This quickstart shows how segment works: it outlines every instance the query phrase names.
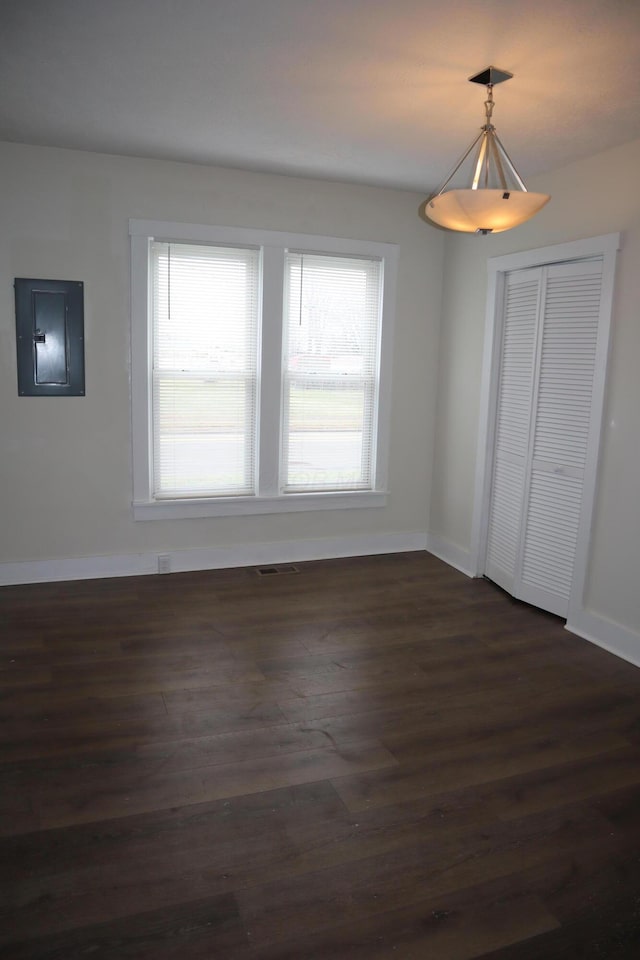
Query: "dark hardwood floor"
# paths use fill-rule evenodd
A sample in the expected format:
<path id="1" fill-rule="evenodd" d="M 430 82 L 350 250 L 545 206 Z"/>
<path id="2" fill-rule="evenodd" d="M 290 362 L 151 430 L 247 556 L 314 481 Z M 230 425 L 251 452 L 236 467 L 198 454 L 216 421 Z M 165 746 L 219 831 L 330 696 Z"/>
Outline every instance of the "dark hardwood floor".
<path id="1" fill-rule="evenodd" d="M 0 588 L 2 639 L 0 720 L 2 911 L 0 957 L 15 960 L 170 960 L 388 960 L 555 960 L 640 958 L 640 670 L 566 632 L 558 619 L 514 601 L 489 582 L 470 580 L 426 553 L 300 564 L 298 573 L 259 577 L 254 569 Z"/>

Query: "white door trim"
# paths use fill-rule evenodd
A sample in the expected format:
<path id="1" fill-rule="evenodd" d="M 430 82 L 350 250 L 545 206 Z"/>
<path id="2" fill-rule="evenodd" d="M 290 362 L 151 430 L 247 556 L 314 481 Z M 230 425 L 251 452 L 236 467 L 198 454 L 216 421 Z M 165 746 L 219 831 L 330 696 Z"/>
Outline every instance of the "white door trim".
<path id="1" fill-rule="evenodd" d="M 497 372 L 501 348 L 499 322 L 502 310 L 505 276 L 509 271 L 603 256 L 603 275 L 601 299 L 601 314 L 602 334 L 599 339 L 592 398 L 592 418 L 576 550 L 573 581 L 569 605 L 569 617 L 574 618 L 583 605 L 597 472 L 613 292 L 616 253 L 620 246 L 620 233 L 614 233 L 488 259 L 488 286 L 482 372 L 472 531 L 470 555 L 472 571 L 478 577 L 484 573 L 490 488 L 493 463 L 494 431 L 498 381 Z"/>

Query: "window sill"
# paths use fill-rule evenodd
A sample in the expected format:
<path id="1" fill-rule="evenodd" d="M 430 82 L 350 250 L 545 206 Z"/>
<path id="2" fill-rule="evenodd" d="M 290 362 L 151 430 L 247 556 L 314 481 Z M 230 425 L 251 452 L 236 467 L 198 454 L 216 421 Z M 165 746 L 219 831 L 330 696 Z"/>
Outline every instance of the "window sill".
<path id="1" fill-rule="evenodd" d="M 312 493 L 270 497 L 237 497 L 133 502 L 133 520 L 157 520 L 286 513 L 363 508 L 378 508 L 387 505 L 388 493 L 383 491 L 354 491 L 348 492 Z"/>

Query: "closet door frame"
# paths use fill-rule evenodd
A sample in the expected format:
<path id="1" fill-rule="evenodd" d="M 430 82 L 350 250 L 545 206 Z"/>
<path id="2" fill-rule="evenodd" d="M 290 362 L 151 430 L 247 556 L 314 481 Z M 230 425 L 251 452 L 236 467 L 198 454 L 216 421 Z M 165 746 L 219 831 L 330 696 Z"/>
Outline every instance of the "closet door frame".
<path id="1" fill-rule="evenodd" d="M 488 259 L 488 281 L 476 465 L 471 550 L 471 568 L 475 577 L 484 575 L 487 544 L 489 511 L 495 437 L 495 426 L 502 341 L 502 319 L 506 274 L 512 271 L 582 260 L 602 256 L 602 284 L 599 334 L 592 394 L 592 411 L 571 590 L 569 601 L 569 620 L 582 609 L 588 570 L 589 547 L 597 481 L 597 473 L 603 412 L 610 323 L 612 311 L 616 253 L 620 245 L 620 234 L 614 233 Z"/>

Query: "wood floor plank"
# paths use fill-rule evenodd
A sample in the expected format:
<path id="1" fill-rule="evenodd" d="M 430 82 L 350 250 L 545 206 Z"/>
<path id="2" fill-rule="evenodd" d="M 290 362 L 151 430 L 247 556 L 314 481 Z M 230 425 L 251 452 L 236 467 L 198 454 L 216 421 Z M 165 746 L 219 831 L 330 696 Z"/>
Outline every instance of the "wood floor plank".
<path id="1" fill-rule="evenodd" d="M 150 911 L 204 897 L 232 893 L 237 889 L 288 875 L 297 851 L 286 830 L 306 822 L 341 817 L 345 809 L 326 780 L 267 792 L 166 810 L 99 823 L 90 823 L 0 840 L 0 854 L 6 865 L 0 940 L 29 938 L 35 929 L 46 935 L 126 916 L 131 912 Z"/>
<path id="2" fill-rule="evenodd" d="M 22 775 L 30 785 L 29 789 L 45 788 L 62 789 L 69 793 L 83 794 L 101 791 L 107 777 L 111 790 L 119 785 L 126 787 L 135 779 L 150 777 L 160 772 L 167 774 L 218 764 L 225 764 L 285 755 L 293 752 L 344 746 L 371 733 L 371 724 L 367 721 L 360 732 L 355 723 L 330 723 L 331 731 L 325 730 L 321 724 L 310 727 L 303 724 L 281 724 L 236 732 L 190 738 L 169 738 L 166 731 L 163 740 L 143 743 L 133 741 L 116 749 L 63 752 L 4 763 L 5 776 Z"/>
<path id="3" fill-rule="evenodd" d="M 378 742 L 353 740 L 340 746 L 298 751 L 285 754 L 223 764 L 208 765 L 179 771 L 140 775 L 136 772 L 123 782 L 111 783 L 99 790 L 91 789 L 77 793 L 65 783 L 48 787 L 36 800 L 42 825 L 46 828 L 107 819 L 156 809 L 261 792 L 285 786 L 349 775 L 358 772 L 396 766 L 397 762 L 391 753 Z"/>
<path id="4" fill-rule="evenodd" d="M 399 704 L 414 705 L 424 704 L 433 707 L 470 703 L 478 705 L 499 700 L 512 703 L 528 698 L 528 703 L 535 703 L 556 679 L 558 670 L 555 664 L 541 663 L 534 665 L 526 665 L 522 672 L 514 675 L 514 663 L 507 660 L 485 665 L 479 664 L 472 670 L 464 670 L 453 659 L 437 668 L 408 670 L 403 674 L 387 677 L 363 677 L 331 674 L 315 681 L 316 690 L 323 688 L 329 692 L 311 692 L 304 694 L 304 679 L 291 682 L 298 696 L 278 701 L 285 716 L 292 721 L 313 720 L 359 712 L 386 709 Z M 619 688 L 603 679 L 595 686 L 585 677 L 574 678 L 572 690 L 598 690 L 612 694 Z M 623 694 L 631 691 L 620 688 L 619 692 Z"/>
<path id="5" fill-rule="evenodd" d="M 578 960 L 636 960 L 640 944 L 640 901 L 638 896 L 640 864 L 637 855 L 614 866 L 604 860 L 601 851 L 593 847 L 586 858 L 579 853 L 561 857 L 556 861 L 510 878 L 513 896 L 526 895 L 538 897 L 560 922 L 551 930 L 483 954 L 483 960 Z"/>
<path id="6" fill-rule="evenodd" d="M 0 957 L 41 960 L 120 957 L 245 960 L 426 960 L 637 960 L 640 950 L 640 671 L 566 631 L 559 619 L 514 600 L 486 580 L 471 580 L 425 552 L 301 563 L 297 574 L 267 578 L 252 568 L 0 588 Z"/>
<path id="7" fill-rule="evenodd" d="M 282 724 L 286 719 L 276 703 L 249 704 L 238 702 L 225 704 L 218 708 L 199 712 L 189 711 L 168 716 L 162 700 L 163 713 L 152 712 L 152 716 L 135 716 L 124 719 L 115 706 L 115 715 L 99 718 L 89 715 L 80 718 L 77 714 L 53 723 L 48 717 L 38 720 L 10 721 L 0 725 L 0 762 L 12 762 L 28 759 L 97 751 L 109 751 L 142 743 L 155 743 L 204 737 L 242 730 L 260 730 L 272 725 Z"/>
<path id="8" fill-rule="evenodd" d="M 583 960 L 637 960 L 640 949 L 640 912 L 637 895 L 634 893 L 613 905 L 609 904 L 606 909 L 595 910 L 575 923 L 563 924 L 552 930 L 508 946 L 483 954 L 483 960 Z"/>
<path id="9" fill-rule="evenodd" d="M 36 689 L 12 690 L 3 694 L 0 700 L 0 723 L 4 720 L 14 721 L 17 717 L 49 723 L 59 721 L 72 720 L 76 723 L 81 723 L 83 719 L 94 719 L 98 717 L 111 718 L 122 721 L 137 717 L 149 717 L 166 715 L 167 711 L 161 692 L 137 695 L 106 697 L 88 695 L 73 688 L 60 693 L 53 685 Z"/>
<path id="10" fill-rule="evenodd" d="M 52 683 L 52 671 L 48 666 L 40 665 L 32 658 L 16 667 L 17 659 L 12 657 L 6 658 L 6 654 L 4 662 L 0 668 L 0 690 L 16 687 L 30 687 L 34 685 Z"/>
<path id="11" fill-rule="evenodd" d="M 266 792 L 250 794 L 212 802 L 158 810 L 99 824 L 88 823 L 5 838 L 0 843 L 4 867 L 3 875 L 14 891 L 19 882 L 52 878 L 59 874 L 96 867 L 96 880 L 100 885 L 109 869 L 120 870 L 123 862 L 130 861 L 130 867 L 149 873 L 146 863 L 155 858 L 165 847 L 195 849 L 208 844 L 214 851 L 222 840 L 233 845 L 255 844 L 261 836 L 268 838 L 275 833 L 284 838 L 285 828 L 344 817 L 346 813 L 344 806 L 327 780 L 322 780 Z M 245 848 L 238 856 L 247 856 Z"/>
<path id="12" fill-rule="evenodd" d="M 582 758 L 607 754 L 628 748 L 628 742 L 617 733 L 579 735 L 553 741 L 546 737 L 518 744 L 517 748 L 507 748 L 498 740 L 491 738 L 485 743 L 462 744 L 456 752 L 448 751 L 421 761 L 408 762 L 386 770 L 360 774 L 334 781 L 334 785 L 347 806 L 352 811 L 429 796 L 467 786 L 502 780 L 520 773 L 543 770 Z"/>
<path id="13" fill-rule="evenodd" d="M 180 960 L 186 956 L 196 960 L 209 960 L 213 956 L 223 956 L 235 960 L 244 960 L 250 956 L 246 936 L 239 919 L 233 896 L 229 895 L 196 901 L 151 913 L 135 915 L 98 925 L 78 928 L 58 935 L 27 940 L 10 946 L 10 953 L 4 950 L 4 956 L 17 960 L 82 960 L 88 956 L 101 960 L 118 960 L 130 955 L 138 960 Z"/>
<path id="14" fill-rule="evenodd" d="M 57 665 L 51 671 L 51 681 L 63 697 L 68 687 L 97 696 L 118 696 L 143 693 L 265 681 L 265 676 L 255 663 L 248 661 L 239 662 L 227 652 L 201 650 L 197 655 L 192 654 L 144 656 L 122 656 L 117 660 L 110 660 L 98 664 L 94 662 Z"/>
<path id="15" fill-rule="evenodd" d="M 595 799 L 621 788 L 640 785 L 640 750 L 634 745 L 570 760 L 564 763 L 514 777 L 495 785 L 494 800 L 500 810 L 501 818 L 518 817 L 585 799 Z"/>
<path id="16" fill-rule="evenodd" d="M 542 815 L 517 823 L 497 824 L 441 836 L 422 843 L 414 843 L 365 859 L 341 864 L 340 870 L 327 870 L 238 892 L 238 903 L 248 928 L 260 942 L 278 941 L 285 929 L 298 935 L 338 923 L 346 923 L 374 915 L 381 909 L 390 910 L 433 896 L 463 889 L 485 880 L 507 876 L 541 862 L 554 860 L 560 851 L 593 844 L 595 836 L 601 843 L 607 840 L 606 823 L 591 811 L 576 811 L 570 816 Z"/>
<path id="17" fill-rule="evenodd" d="M 424 960 L 432 957 L 438 960 L 471 960 L 487 955 L 487 951 L 522 941 L 558 928 L 558 922 L 537 898 L 510 894 L 507 890 L 496 891 L 494 884 L 428 900 L 394 911 L 381 911 L 373 917 L 350 924 L 325 928 L 315 933 L 312 947 L 306 938 L 257 948 L 253 954 L 257 960 L 298 960 L 304 956 L 318 960 L 388 960 L 394 956 L 408 960 Z"/>
<path id="18" fill-rule="evenodd" d="M 251 682 L 232 682 L 210 686 L 204 686 L 193 689 L 165 690 L 164 699 L 168 712 L 173 713 L 188 710 L 197 711 L 210 709 L 214 706 L 231 702 L 240 702 L 250 706 L 262 703 L 272 703 L 301 696 L 291 684 L 264 679 Z"/>
<path id="19" fill-rule="evenodd" d="M 29 771 L 19 770 L 3 771 L 1 780 L 0 799 L 0 836 L 17 834 L 31 831 L 37 829 L 39 825 L 39 819 L 32 800 L 32 779 Z"/>

